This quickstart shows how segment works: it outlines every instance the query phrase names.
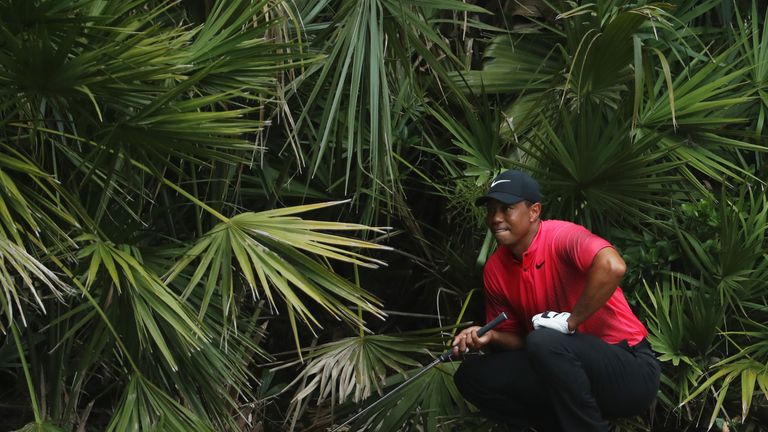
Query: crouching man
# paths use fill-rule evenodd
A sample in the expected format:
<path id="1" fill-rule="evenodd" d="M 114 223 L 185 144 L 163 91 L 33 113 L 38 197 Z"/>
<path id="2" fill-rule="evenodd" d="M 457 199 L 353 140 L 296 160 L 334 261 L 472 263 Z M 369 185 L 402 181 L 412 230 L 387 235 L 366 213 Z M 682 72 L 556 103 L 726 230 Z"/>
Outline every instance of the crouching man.
<path id="1" fill-rule="evenodd" d="M 659 387 L 660 367 L 646 340 L 647 331 L 631 310 L 619 286 L 626 269 L 624 261 L 609 242 L 570 222 L 540 219 L 542 209 L 538 183 L 528 175 L 516 170 L 508 170 L 496 177 L 487 193 L 475 202 L 487 208 L 486 223 L 499 245 L 485 265 L 484 276 L 486 316 L 490 319 L 505 311 L 510 318 L 481 337 L 477 337 L 478 326 L 465 329 L 454 338 L 454 356 L 482 348 L 490 354 L 481 356 L 468 356 L 454 375 L 455 382 L 462 395 L 488 416 L 520 429 L 532 427 L 539 431 L 608 431 L 607 418 L 634 416 L 646 410 L 655 397 Z"/>

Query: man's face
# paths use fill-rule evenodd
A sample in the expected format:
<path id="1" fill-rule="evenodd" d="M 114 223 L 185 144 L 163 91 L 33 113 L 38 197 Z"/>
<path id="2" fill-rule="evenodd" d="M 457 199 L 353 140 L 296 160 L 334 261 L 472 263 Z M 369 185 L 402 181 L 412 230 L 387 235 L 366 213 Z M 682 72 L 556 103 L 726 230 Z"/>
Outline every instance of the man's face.
<path id="1" fill-rule="evenodd" d="M 529 205 L 524 201 L 509 205 L 490 198 L 486 204 L 486 224 L 493 235 L 499 244 L 505 246 L 515 248 L 518 246 L 527 247 L 532 239 L 532 235 L 531 231 L 533 223 L 538 219 L 540 204 Z"/>

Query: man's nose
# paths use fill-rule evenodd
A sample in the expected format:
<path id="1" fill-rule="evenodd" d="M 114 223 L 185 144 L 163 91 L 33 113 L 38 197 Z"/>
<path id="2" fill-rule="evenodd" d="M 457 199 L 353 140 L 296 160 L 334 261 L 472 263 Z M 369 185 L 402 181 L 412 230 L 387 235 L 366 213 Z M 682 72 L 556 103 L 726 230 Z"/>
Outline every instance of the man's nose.
<path id="1" fill-rule="evenodd" d="M 501 220 L 503 219 L 503 209 L 499 206 L 495 206 L 489 211 L 490 215 L 490 219 L 494 221 Z"/>

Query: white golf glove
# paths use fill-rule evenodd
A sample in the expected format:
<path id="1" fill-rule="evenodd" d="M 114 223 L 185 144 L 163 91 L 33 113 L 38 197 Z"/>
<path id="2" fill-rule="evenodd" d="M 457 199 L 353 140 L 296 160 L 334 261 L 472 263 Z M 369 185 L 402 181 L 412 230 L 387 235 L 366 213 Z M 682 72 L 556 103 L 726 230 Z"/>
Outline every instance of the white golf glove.
<path id="1" fill-rule="evenodd" d="M 549 328 L 565 334 L 571 334 L 575 331 L 570 330 L 567 321 L 571 314 L 567 312 L 559 312 L 547 311 L 533 316 L 532 321 L 534 329 L 545 328 Z"/>

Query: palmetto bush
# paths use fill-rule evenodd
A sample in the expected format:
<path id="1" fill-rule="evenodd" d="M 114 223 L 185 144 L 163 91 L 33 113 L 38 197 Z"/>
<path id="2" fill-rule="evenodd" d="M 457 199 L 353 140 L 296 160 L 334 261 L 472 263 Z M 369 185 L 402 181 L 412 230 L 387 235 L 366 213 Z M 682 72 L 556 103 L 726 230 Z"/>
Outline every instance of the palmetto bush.
<path id="1" fill-rule="evenodd" d="M 279 313 L 287 317 L 286 330 L 317 326 L 319 310 L 353 324 L 361 320 L 345 306 L 349 303 L 378 315 L 377 299 L 335 273 L 329 261 L 341 261 L 375 267 L 380 263 L 358 251 L 380 246 L 333 233 L 370 230 L 355 223 L 312 221 L 297 215 L 334 203 L 271 209 L 263 202 L 246 202 L 239 196 L 241 172 L 258 167 L 254 162 L 266 149 L 261 134 L 279 103 L 283 75 L 318 60 L 293 40 L 277 41 L 294 19 L 290 8 L 278 1 L 216 3 L 199 23 L 190 19 L 185 8 L 173 2 L 50 1 L 1 1 L 0 108 L 0 254 L 2 286 L 3 401 L 14 401 L 6 427 L 29 420 L 31 429 L 179 430 L 239 430 L 245 423 L 238 415 L 240 405 L 256 401 L 254 365 L 271 357 L 258 343 L 264 330 L 259 318 Z M 29 404 L 16 400 L 19 393 L 29 395 Z"/>
<path id="2" fill-rule="evenodd" d="M 458 324 L 482 320 L 479 269 L 494 246 L 472 204 L 494 173 L 506 167 L 523 167 L 540 179 L 545 195 L 545 217 L 575 220 L 617 244 L 631 268 L 623 284 L 664 366 L 663 386 L 652 414 L 616 425 L 624 429 L 691 430 L 712 425 L 750 432 L 766 423 L 768 387 L 766 214 L 765 182 L 768 49 L 766 11 L 759 1 L 587 2 L 533 1 L 504 2 L 444 0 L 200 1 L 0 0 L 0 417 L 4 427 L 31 430 L 317 430 L 341 423 L 433 360 Z M 456 363 L 441 365 L 352 425 L 357 430 L 489 430 L 494 427 L 460 398 L 451 380 Z"/>
<path id="3" fill-rule="evenodd" d="M 508 153 L 499 155 L 500 165 L 522 166 L 536 174 L 544 187 L 546 217 L 574 219 L 614 241 L 626 254 L 630 267 L 639 266 L 625 286 L 647 307 L 639 310 L 651 328 L 651 341 L 666 366 L 654 429 L 678 430 L 729 423 L 731 428 L 753 430 L 765 421 L 766 360 L 759 328 L 765 320 L 765 228 L 764 107 L 764 78 L 755 79 L 755 67 L 767 62 L 765 11 L 754 1 L 721 8 L 718 2 L 626 5 L 616 1 L 593 4 L 546 3 L 554 12 L 491 39 L 482 68 L 453 75 L 474 89 L 495 92 L 509 101 L 500 131 L 516 144 Z M 713 22 L 734 22 L 723 31 L 711 28 Z M 749 410 L 754 401 L 760 406 L 758 415 Z"/>

